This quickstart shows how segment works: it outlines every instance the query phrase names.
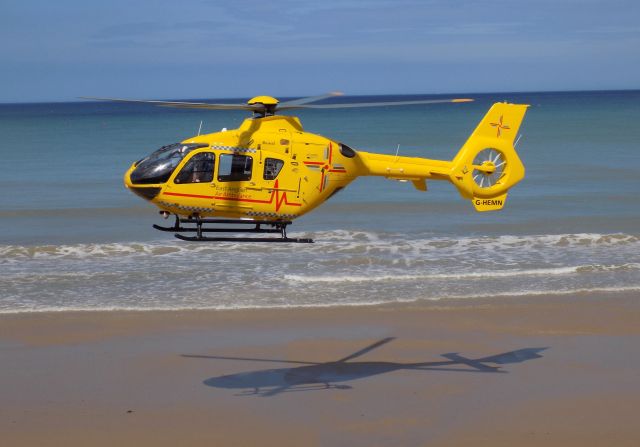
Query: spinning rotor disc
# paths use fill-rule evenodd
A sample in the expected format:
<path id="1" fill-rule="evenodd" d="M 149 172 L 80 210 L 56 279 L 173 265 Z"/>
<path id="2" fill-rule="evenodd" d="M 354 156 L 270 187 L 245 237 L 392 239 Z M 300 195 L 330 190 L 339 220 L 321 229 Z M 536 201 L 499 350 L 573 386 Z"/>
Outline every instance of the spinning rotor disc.
<path id="1" fill-rule="evenodd" d="M 271 96 L 258 96 L 251 99 L 245 104 L 224 104 L 200 102 L 169 101 L 155 100 L 137 100 L 117 98 L 87 97 L 81 97 L 82 99 L 131 103 L 144 103 L 164 107 L 191 109 L 220 110 L 242 110 L 251 111 L 259 117 L 273 115 L 278 111 L 305 109 L 332 109 L 390 106 L 397 106 L 429 104 L 470 102 L 474 100 L 465 98 L 399 101 L 352 103 L 318 104 L 311 104 L 318 101 L 343 95 L 339 92 L 332 92 L 327 94 L 281 102 Z"/>

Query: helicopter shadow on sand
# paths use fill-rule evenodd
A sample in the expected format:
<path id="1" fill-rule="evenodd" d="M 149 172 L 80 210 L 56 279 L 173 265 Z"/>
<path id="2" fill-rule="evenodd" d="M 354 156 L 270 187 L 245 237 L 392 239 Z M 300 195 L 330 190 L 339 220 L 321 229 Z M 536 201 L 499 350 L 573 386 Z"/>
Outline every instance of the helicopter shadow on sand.
<path id="1" fill-rule="evenodd" d="M 508 373 L 499 366 L 491 366 L 515 364 L 542 357 L 541 352 L 548 348 L 525 348 L 474 359 L 465 357 L 457 353 L 446 353 L 440 355 L 447 360 L 426 362 L 404 363 L 377 361 L 351 361 L 395 339 L 395 336 L 380 340 L 356 352 L 336 361 L 326 362 L 312 362 L 291 360 L 201 355 L 182 354 L 182 357 L 202 359 L 247 361 L 256 362 L 281 363 L 299 365 L 294 367 L 259 370 L 208 378 L 203 383 L 209 387 L 238 390 L 241 396 L 251 395 L 267 397 L 289 392 L 335 389 L 344 390 L 352 389 L 352 386 L 345 383 L 372 376 L 403 370 L 487 373 Z"/>

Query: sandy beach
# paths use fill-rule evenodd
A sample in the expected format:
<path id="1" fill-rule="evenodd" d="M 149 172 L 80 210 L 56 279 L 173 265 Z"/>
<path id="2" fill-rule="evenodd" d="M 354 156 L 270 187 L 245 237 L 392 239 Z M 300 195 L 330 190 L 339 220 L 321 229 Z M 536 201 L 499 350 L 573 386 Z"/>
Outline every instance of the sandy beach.
<path id="1" fill-rule="evenodd" d="M 640 297 L 633 293 L 457 300 L 391 306 L 225 311 L 40 313 L 0 315 L 0 429 L 4 445 L 225 445 L 450 446 L 461 445 L 490 446 L 525 445 L 636 446 L 640 440 L 637 418 L 640 353 Z"/>

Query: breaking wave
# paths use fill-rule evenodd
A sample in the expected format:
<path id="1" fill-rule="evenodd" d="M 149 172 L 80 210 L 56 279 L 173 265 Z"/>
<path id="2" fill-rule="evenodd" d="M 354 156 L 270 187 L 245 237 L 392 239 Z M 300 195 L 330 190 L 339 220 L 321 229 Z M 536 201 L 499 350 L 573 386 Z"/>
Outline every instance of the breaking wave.
<path id="1" fill-rule="evenodd" d="M 513 249 L 576 248 L 617 246 L 621 247 L 640 246 L 640 237 L 626 234 L 595 234 L 591 233 L 577 234 L 514 236 L 509 235 L 493 237 L 489 236 L 448 238 L 444 237 L 408 237 L 404 234 L 337 230 L 307 234 L 290 233 L 291 237 L 313 237 L 317 243 L 303 247 L 306 252 L 343 253 L 382 251 L 397 253 L 401 251 L 432 250 L 446 250 L 453 251 L 480 248 L 490 250 Z M 123 257 L 182 255 L 186 254 L 245 253 L 249 252 L 258 254 L 269 252 L 300 251 L 299 246 L 263 244 L 245 244 L 230 242 L 212 244 L 191 244 L 178 241 L 156 241 L 154 242 L 100 243 L 60 245 L 0 245 L 0 260 L 57 259 Z"/>
<path id="2" fill-rule="evenodd" d="M 538 276 L 561 275 L 602 271 L 617 271 L 640 270 L 640 263 L 629 263 L 621 265 L 585 265 L 570 267 L 547 268 L 526 270 L 484 271 L 450 274 L 441 274 L 395 275 L 359 276 L 319 276 L 285 275 L 284 278 L 292 282 L 322 283 L 357 282 L 400 281 L 438 279 L 467 279 L 471 278 L 488 279 L 527 276 Z"/>
<path id="3" fill-rule="evenodd" d="M 296 235 L 316 238 L 316 244 L 247 244 L 230 242 L 210 244 L 165 240 L 158 241 L 53 245 L 0 245 L 0 313 L 63 310 L 110 310 L 213 309 L 350 306 L 456 298 L 542 295 L 562 293 L 640 291 L 640 237 L 628 234 L 583 234 L 439 237 L 428 234 L 410 234 L 338 230 Z"/>

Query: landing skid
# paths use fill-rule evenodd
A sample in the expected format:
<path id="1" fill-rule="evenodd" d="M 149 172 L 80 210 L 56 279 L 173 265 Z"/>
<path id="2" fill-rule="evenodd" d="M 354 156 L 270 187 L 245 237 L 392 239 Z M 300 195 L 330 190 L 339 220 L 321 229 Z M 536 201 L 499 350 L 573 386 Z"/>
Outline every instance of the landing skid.
<path id="1" fill-rule="evenodd" d="M 270 222 L 250 220 L 222 219 L 179 218 L 176 214 L 174 226 L 170 227 L 165 227 L 154 224 L 153 228 L 162 231 L 173 232 L 175 237 L 184 241 L 205 242 L 240 242 L 313 243 L 314 241 L 309 238 L 287 238 L 286 227 L 292 223 L 291 221 Z M 281 237 L 212 237 L 204 236 L 203 233 L 240 233 L 279 234 Z M 215 225 L 251 225 L 254 227 L 216 227 Z M 187 233 L 194 232 L 196 236 L 187 236 L 178 233 Z M 214 225 L 213 227 L 205 227 L 205 225 Z M 190 224 L 190 226 L 184 226 L 180 224 Z M 270 228 L 264 228 L 265 225 Z"/>

